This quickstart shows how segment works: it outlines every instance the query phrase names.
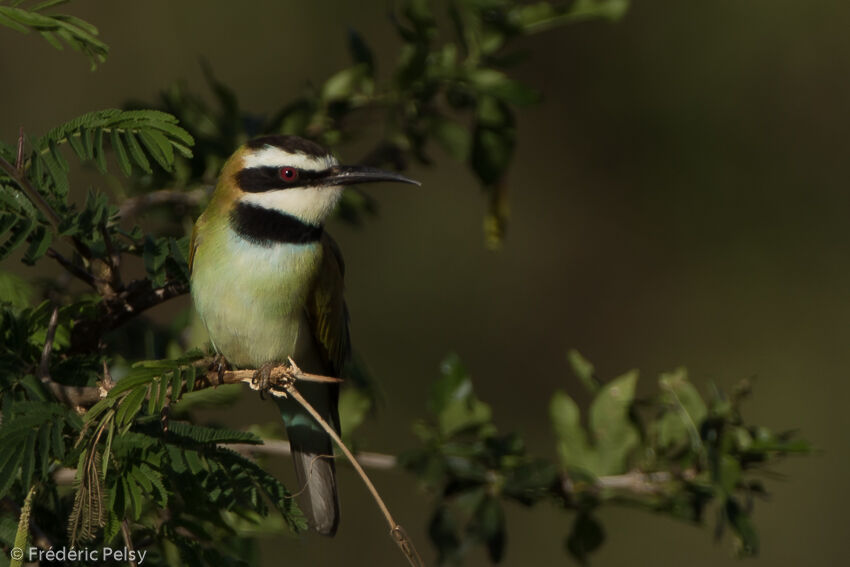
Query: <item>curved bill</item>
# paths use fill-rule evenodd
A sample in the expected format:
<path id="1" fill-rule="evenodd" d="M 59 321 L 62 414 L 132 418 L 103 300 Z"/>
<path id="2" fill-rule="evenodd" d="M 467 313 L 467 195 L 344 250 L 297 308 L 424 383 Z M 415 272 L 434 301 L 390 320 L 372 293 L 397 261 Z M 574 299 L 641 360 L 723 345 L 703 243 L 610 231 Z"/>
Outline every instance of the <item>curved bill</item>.
<path id="1" fill-rule="evenodd" d="M 327 175 L 321 179 L 321 185 L 342 185 L 377 182 L 396 182 L 416 185 L 420 187 L 421 183 L 397 173 L 376 168 L 364 166 L 337 165 L 332 167 L 327 170 Z"/>

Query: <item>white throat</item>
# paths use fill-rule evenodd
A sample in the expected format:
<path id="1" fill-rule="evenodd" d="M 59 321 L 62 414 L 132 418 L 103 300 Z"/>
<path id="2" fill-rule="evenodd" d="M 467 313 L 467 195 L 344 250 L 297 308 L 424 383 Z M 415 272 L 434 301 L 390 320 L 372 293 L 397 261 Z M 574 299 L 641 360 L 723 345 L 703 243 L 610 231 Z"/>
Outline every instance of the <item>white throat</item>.
<path id="1" fill-rule="evenodd" d="M 246 193 L 240 198 L 240 202 L 253 204 L 267 209 L 274 210 L 293 216 L 306 223 L 317 226 L 322 225 L 327 217 L 332 213 L 342 194 L 343 188 L 339 186 L 330 186 L 326 187 L 299 187 L 254 193 Z"/>

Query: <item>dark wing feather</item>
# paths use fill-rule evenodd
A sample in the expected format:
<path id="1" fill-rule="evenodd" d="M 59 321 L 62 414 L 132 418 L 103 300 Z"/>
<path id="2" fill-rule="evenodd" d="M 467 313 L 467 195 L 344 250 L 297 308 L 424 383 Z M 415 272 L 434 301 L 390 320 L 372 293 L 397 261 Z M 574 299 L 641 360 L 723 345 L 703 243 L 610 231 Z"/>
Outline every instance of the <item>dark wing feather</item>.
<path id="1" fill-rule="evenodd" d="M 346 364 L 350 355 L 350 342 L 348 313 L 344 298 L 343 280 L 344 276 L 344 263 L 338 246 L 332 238 L 325 233 L 322 240 L 323 251 L 322 260 L 312 292 L 307 303 L 307 315 L 315 339 L 322 351 L 329 367 L 328 371 L 334 376 L 339 376 Z"/>

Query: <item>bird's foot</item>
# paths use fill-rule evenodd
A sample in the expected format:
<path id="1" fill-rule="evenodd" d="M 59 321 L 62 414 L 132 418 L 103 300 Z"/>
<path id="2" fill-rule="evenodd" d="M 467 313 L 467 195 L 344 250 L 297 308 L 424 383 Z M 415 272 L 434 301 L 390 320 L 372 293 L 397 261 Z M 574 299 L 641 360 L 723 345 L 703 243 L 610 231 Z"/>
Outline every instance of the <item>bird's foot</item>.
<path id="1" fill-rule="evenodd" d="M 260 393 L 261 399 L 265 400 L 265 395 L 268 393 L 272 386 L 271 379 L 271 370 L 277 366 L 275 363 L 263 363 L 255 372 L 252 378 L 252 384 Z"/>
<path id="2" fill-rule="evenodd" d="M 216 354 L 209 366 L 209 370 L 216 373 L 217 377 L 217 385 L 221 385 L 224 384 L 224 375 L 227 370 L 230 369 L 230 364 L 224 356 L 220 354 Z"/>

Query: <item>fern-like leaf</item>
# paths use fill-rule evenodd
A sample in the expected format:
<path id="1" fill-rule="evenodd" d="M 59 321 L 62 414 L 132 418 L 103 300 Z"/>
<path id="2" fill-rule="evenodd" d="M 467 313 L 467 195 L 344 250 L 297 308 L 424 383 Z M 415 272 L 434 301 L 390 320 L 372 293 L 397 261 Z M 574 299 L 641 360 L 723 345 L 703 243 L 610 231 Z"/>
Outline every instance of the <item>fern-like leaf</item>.
<path id="1" fill-rule="evenodd" d="M 50 243 L 52 236 L 51 232 L 44 229 L 47 224 L 26 196 L 10 184 L 6 184 L 0 178 L 0 260 L 4 259 L 32 236 L 30 247 L 25 258 L 28 263 L 32 263 L 45 252 Z"/>
<path id="2" fill-rule="evenodd" d="M 262 440 L 253 433 L 233 430 L 224 428 L 214 428 L 192 424 L 187 422 L 177 421 L 171 421 L 169 425 L 169 435 L 178 438 L 198 444 L 215 444 L 238 443 L 261 444 Z"/>
<path id="3" fill-rule="evenodd" d="M 70 15 L 60 14 L 45 14 L 47 10 L 68 0 L 46 0 L 29 7 L 22 7 L 23 2 L 10 6 L 0 6 L 0 25 L 13 29 L 22 33 L 37 32 L 50 44 L 57 49 L 62 50 L 65 44 L 89 57 L 92 69 L 96 68 L 97 64 L 104 62 L 109 51 L 108 46 L 98 38 L 98 29 L 90 23 Z"/>
<path id="4" fill-rule="evenodd" d="M 192 136 L 177 124 L 177 119 L 172 115 L 154 110 L 129 110 L 107 109 L 82 115 L 52 130 L 34 141 L 30 161 L 31 181 L 35 186 L 47 189 L 58 198 L 64 199 L 68 191 L 68 165 L 59 148 L 67 143 L 78 157 L 85 161 L 93 161 L 101 172 L 107 172 L 106 139 L 110 140 L 120 169 L 127 176 L 131 175 L 134 166 L 147 173 L 151 172 L 149 156 L 165 170 L 172 171 L 177 154 L 188 158 L 192 156 L 191 146 L 195 143 Z"/>

